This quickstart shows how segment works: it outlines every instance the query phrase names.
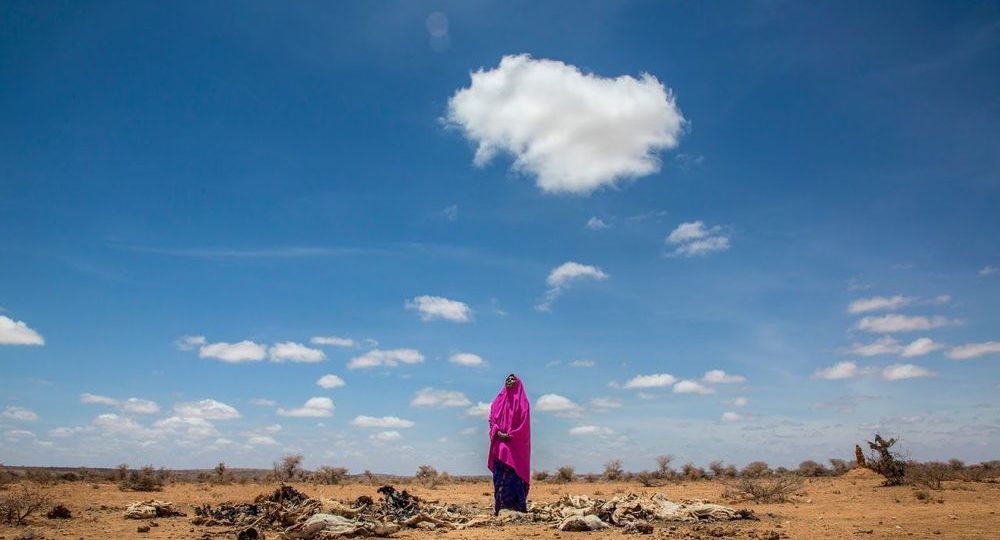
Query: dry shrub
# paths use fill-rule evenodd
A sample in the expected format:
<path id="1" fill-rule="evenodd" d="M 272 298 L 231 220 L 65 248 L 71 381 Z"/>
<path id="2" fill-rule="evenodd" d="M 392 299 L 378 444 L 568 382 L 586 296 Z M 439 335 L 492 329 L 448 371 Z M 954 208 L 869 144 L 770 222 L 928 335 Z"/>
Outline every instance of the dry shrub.
<path id="1" fill-rule="evenodd" d="M 555 478 L 555 481 L 562 483 L 574 482 L 575 478 L 575 471 L 573 467 L 567 465 L 558 468 Z"/>
<path id="2" fill-rule="evenodd" d="M 685 480 L 700 480 L 705 478 L 705 470 L 700 467 L 696 467 L 693 463 L 689 462 L 682 466 L 681 475 Z"/>
<path id="3" fill-rule="evenodd" d="M 797 471 L 801 476 L 810 477 L 819 477 L 828 475 L 828 470 L 821 464 L 812 460 L 805 460 L 799 464 L 798 471 Z"/>
<path id="4" fill-rule="evenodd" d="M 709 464 L 709 468 L 712 472 L 713 478 L 734 478 L 739 474 L 734 465 L 725 465 L 723 461 L 719 460 L 718 461 L 714 461 Z"/>
<path id="5" fill-rule="evenodd" d="M 273 473 L 278 480 L 285 481 L 292 481 L 303 472 L 301 467 L 304 457 L 300 454 L 287 454 L 282 457 L 280 461 L 273 463 Z"/>
<path id="6" fill-rule="evenodd" d="M 603 478 L 610 481 L 614 481 L 621 480 L 624 474 L 623 463 L 621 459 L 612 459 L 605 463 L 604 466 Z"/>
<path id="7" fill-rule="evenodd" d="M 838 476 L 842 475 L 846 473 L 852 469 L 853 463 L 847 461 L 842 459 L 832 458 L 829 461 L 831 465 L 832 469 L 831 474 Z"/>
<path id="8" fill-rule="evenodd" d="M 429 465 L 420 465 L 413 479 L 415 480 L 427 488 L 431 488 L 435 487 L 439 480 L 439 473 L 435 468 Z"/>
<path id="9" fill-rule="evenodd" d="M 671 463 L 674 459 L 672 455 L 665 454 L 656 457 L 657 468 L 656 473 L 659 478 L 666 479 L 674 478 L 675 472 L 671 467 Z"/>
<path id="10" fill-rule="evenodd" d="M 739 502 L 749 501 L 757 503 L 779 503 L 788 502 L 791 496 L 803 487 L 803 480 L 797 476 L 786 475 L 768 479 L 744 477 L 733 483 L 727 484 L 723 497 Z"/>
<path id="11" fill-rule="evenodd" d="M 645 470 L 638 473 L 634 476 L 637 481 L 644 487 L 655 487 L 659 485 L 658 478 L 658 474 Z"/>
<path id="12" fill-rule="evenodd" d="M 767 463 L 762 461 L 755 461 L 746 465 L 741 472 L 741 476 L 749 478 L 760 478 L 771 475 L 772 471 Z"/>
<path id="13" fill-rule="evenodd" d="M 51 501 L 49 496 L 35 489 L 22 485 L 18 489 L 9 491 L 0 497 L 0 522 L 11 525 L 23 525 L 28 517 L 32 514 L 48 506 Z"/>
<path id="14" fill-rule="evenodd" d="M 533 479 L 536 481 L 545 481 L 550 478 L 550 473 L 546 469 L 541 471 L 535 471 L 533 474 Z"/>
<path id="15" fill-rule="evenodd" d="M 886 479 L 884 485 L 889 486 L 900 485 L 904 483 L 906 474 L 906 463 L 900 453 L 891 449 L 898 441 L 894 437 L 886 440 L 876 433 L 873 441 L 868 441 L 868 445 L 873 452 L 866 462 L 867 467 L 880 474 Z"/>
<path id="16" fill-rule="evenodd" d="M 332 485 L 337 485 L 343 482 L 349 471 L 345 468 L 341 467 L 321 466 L 312 474 L 312 480 L 318 483 Z"/>
<path id="17" fill-rule="evenodd" d="M 124 480 L 119 483 L 119 488 L 124 491 L 142 491 L 146 492 L 153 491 L 160 491 L 164 483 L 162 476 L 157 474 L 156 470 L 151 466 L 145 466 L 138 470 L 129 470 L 126 475 Z"/>

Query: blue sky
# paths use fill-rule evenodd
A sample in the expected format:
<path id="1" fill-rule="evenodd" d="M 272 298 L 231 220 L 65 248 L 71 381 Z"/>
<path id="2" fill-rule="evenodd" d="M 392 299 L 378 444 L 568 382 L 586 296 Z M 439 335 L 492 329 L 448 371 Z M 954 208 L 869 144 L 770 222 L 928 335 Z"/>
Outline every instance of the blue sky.
<path id="1" fill-rule="evenodd" d="M 520 373 L 534 408 L 534 469 L 597 470 L 606 459 L 623 458 L 628 469 L 653 468 L 655 455 L 673 453 L 678 461 L 795 464 L 806 458 L 850 457 L 854 445 L 877 431 L 899 436 L 916 459 L 993 459 L 1000 442 L 1000 285 L 999 12 L 995 3 L 776 3 L 556 3 L 412 2 L 196 4 L 9 2 L 0 7 L 0 254 L 0 461 L 11 464 L 212 466 L 267 466 L 284 452 L 303 452 L 308 463 L 409 474 L 424 462 L 454 473 L 482 473 L 487 444 L 480 402 L 490 402 L 508 372 Z"/>

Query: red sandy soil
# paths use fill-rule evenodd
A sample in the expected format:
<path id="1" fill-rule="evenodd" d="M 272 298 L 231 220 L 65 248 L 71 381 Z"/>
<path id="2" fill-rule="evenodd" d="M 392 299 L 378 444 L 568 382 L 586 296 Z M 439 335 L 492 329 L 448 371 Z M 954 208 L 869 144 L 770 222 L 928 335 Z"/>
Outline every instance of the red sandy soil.
<path id="1" fill-rule="evenodd" d="M 532 486 L 530 500 L 541 502 L 553 501 L 565 494 L 584 494 L 603 499 L 628 492 L 663 493 L 671 500 L 703 499 L 738 508 L 751 508 L 761 521 L 741 521 L 713 524 L 654 523 L 653 538 L 759 538 L 774 530 L 782 539 L 1000 539 L 1000 483 L 946 482 L 941 490 L 924 490 L 930 498 L 919 501 L 917 487 L 880 487 L 880 477 L 861 469 L 841 477 L 808 479 L 794 502 L 778 504 L 731 503 L 721 497 L 726 486 L 720 481 L 669 483 L 660 487 L 644 488 L 635 483 L 609 482 L 556 484 L 539 481 Z M 41 515 L 32 516 L 27 527 L 0 526 L 0 539 L 12 540 L 30 528 L 45 538 L 93 540 L 140 538 L 163 539 L 235 538 L 235 534 L 225 527 L 201 527 L 190 524 L 194 506 L 209 503 L 252 501 L 255 496 L 273 491 L 275 485 L 257 484 L 216 485 L 178 482 L 153 493 L 122 492 L 112 483 L 94 484 L 75 482 L 50 485 L 24 484 L 43 491 L 73 511 L 72 520 L 50 520 Z M 501 525 L 457 531 L 429 531 L 413 529 L 401 530 L 394 538 L 421 539 L 444 537 L 451 539 L 493 539 L 528 538 L 553 539 L 628 537 L 619 528 L 597 532 L 562 532 L 544 524 L 526 525 Z M 423 499 L 462 504 L 475 504 L 487 510 L 492 504 L 492 485 L 487 482 L 452 483 L 431 489 L 415 485 L 398 485 Z M 137 526 L 149 524 L 149 520 L 125 520 L 121 513 L 131 502 L 151 498 L 176 503 L 189 517 L 160 518 L 147 534 L 137 532 Z M 375 485 L 355 484 L 336 486 L 296 484 L 296 488 L 310 496 L 350 500 L 364 494 L 379 499 Z M 0 492 L 0 496 L 18 488 L 14 485 Z M 277 532 L 267 531 L 267 538 L 278 538 Z"/>

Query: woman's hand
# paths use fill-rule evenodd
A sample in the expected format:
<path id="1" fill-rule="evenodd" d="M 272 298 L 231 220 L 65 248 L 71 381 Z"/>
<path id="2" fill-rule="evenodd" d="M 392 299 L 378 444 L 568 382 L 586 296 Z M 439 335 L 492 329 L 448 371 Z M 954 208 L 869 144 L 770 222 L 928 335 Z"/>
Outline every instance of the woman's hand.
<path id="1" fill-rule="evenodd" d="M 510 435 L 507 433 L 502 431 L 498 431 L 497 434 L 497 438 L 502 441 L 505 442 L 510 441 L 511 439 Z"/>

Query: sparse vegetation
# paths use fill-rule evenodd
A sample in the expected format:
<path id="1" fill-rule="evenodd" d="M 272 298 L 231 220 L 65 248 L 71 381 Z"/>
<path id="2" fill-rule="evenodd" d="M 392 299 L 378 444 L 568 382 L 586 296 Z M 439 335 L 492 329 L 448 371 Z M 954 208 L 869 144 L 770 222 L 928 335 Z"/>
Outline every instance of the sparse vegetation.
<path id="1" fill-rule="evenodd" d="M 772 472 L 768 464 L 762 461 L 753 461 L 745 466 L 741 472 L 741 476 L 749 478 L 760 478 L 768 476 L 772 474 Z"/>
<path id="2" fill-rule="evenodd" d="M 348 470 L 342 467 L 321 466 L 314 472 L 312 476 L 315 481 L 322 484 L 335 485 L 341 484 L 347 476 Z"/>
<path id="3" fill-rule="evenodd" d="M 789 475 L 785 475 L 766 479 L 762 478 L 744 477 L 733 483 L 728 484 L 723 496 L 731 500 L 739 502 L 748 501 L 758 503 L 779 503 L 788 502 L 791 496 L 802 488 L 803 482 L 801 478 Z"/>
<path id="4" fill-rule="evenodd" d="M 425 487 L 432 488 L 438 484 L 439 480 L 439 473 L 435 468 L 429 465 L 420 465 L 414 477 L 415 480 Z"/>
<path id="5" fill-rule="evenodd" d="M 566 483 L 575 481 L 575 471 L 573 467 L 567 465 L 567 466 L 558 467 L 555 479 L 557 482 Z"/>
<path id="6" fill-rule="evenodd" d="M 610 481 L 616 481 L 621 480 L 624 474 L 623 463 L 621 459 L 612 459 L 605 463 L 604 466 L 603 478 Z"/>
<path id="7" fill-rule="evenodd" d="M 647 487 L 654 487 L 659 485 L 658 479 L 658 475 L 656 473 L 644 470 L 636 474 L 635 478 L 642 486 Z"/>
<path id="8" fill-rule="evenodd" d="M 28 517 L 46 507 L 50 504 L 51 500 L 49 496 L 35 488 L 23 485 L 18 488 L 10 491 L 0 496 L 0 522 L 11 525 L 23 525 Z"/>
<path id="9" fill-rule="evenodd" d="M 838 476 L 846 473 L 851 469 L 853 464 L 843 459 L 831 458 L 829 461 L 831 465 L 832 470 L 832 474 Z"/>
<path id="10" fill-rule="evenodd" d="M 125 476 L 125 479 L 119 482 L 119 488 L 124 491 L 141 491 L 145 492 L 154 491 L 160 491 L 164 484 L 163 476 L 158 473 L 152 466 L 146 466 L 136 470 L 128 470 Z"/>
<path id="11" fill-rule="evenodd" d="M 227 480 L 227 468 L 224 462 L 219 462 L 213 470 L 215 474 L 215 481 L 218 483 L 225 483 Z"/>
<path id="12" fill-rule="evenodd" d="M 659 478 L 666 479 L 670 479 L 674 477 L 675 473 L 671 466 L 671 462 L 673 461 L 673 455 L 663 455 L 657 456 L 656 460 L 657 468 L 656 473 Z"/>
<path id="13" fill-rule="evenodd" d="M 829 471 L 821 464 L 812 460 L 805 460 L 800 463 L 797 471 L 799 475 L 807 477 L 817 477 L 826 476 Z"/>
<path id="14" fill-rule="evenodd" d="M 278 480 L 287 482 L 295 479 L 302 474 L 302 470 L 301 466 L 304 457 L 300 454 L 289 454 L 282 457 L 280 461 L 274 463 L 274 473 Z"/>
<path id="15" fill-rule="evenodd" d="M 682 466 L 681 475 L 685 480 L 700 480 L 705 478 L 705 471 L 703 468 L 695 466 L 691 461 Z"/>
<path id="16" fill-rule="evenodd" d="M 538 481 L 545 481 L 549 479 L 550 475 L 549 471 L 545 470 L 535 471 L 532 476 L 533 476 L 533 480 Z"/>

